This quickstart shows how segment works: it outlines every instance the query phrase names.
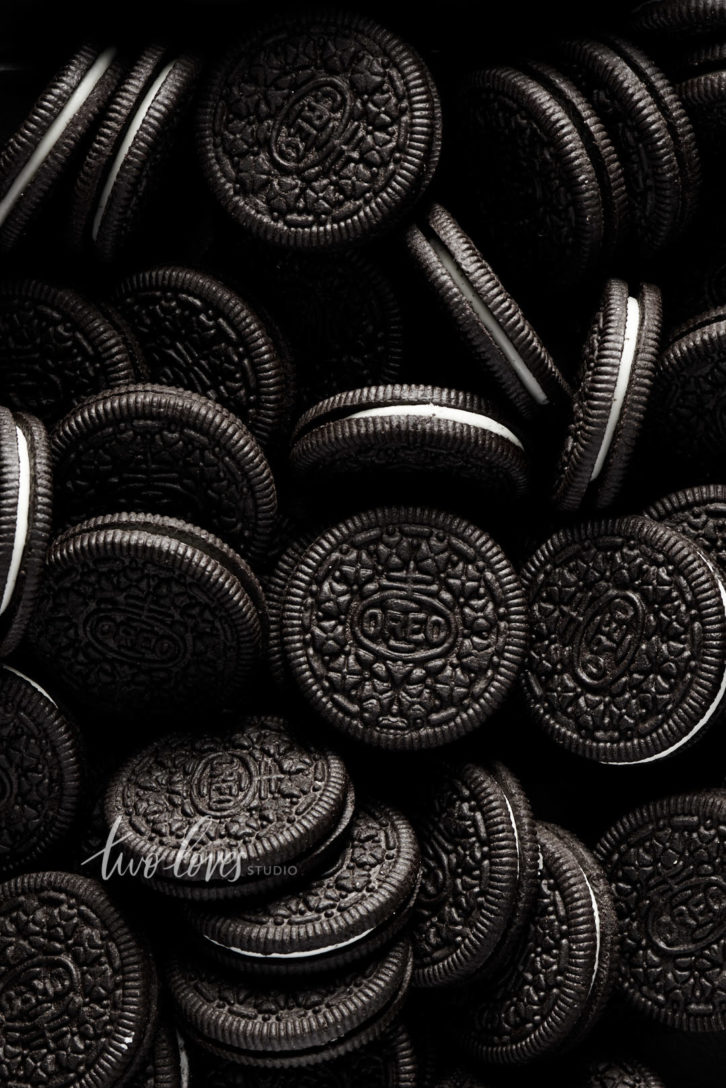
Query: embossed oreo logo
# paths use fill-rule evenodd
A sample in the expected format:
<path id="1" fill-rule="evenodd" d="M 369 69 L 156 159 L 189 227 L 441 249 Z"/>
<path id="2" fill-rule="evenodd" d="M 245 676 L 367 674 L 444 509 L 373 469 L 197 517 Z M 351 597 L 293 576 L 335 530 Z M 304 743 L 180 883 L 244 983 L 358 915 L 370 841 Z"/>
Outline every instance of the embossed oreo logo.
<path id="1" fill-rule="evenodd" d="M 403 586 L 383 591 L 360 603 L 350 619 L 353 636 L 360 645 L 375 653 L 403 659 L 410 658 L 425 659 L 443 655 L 450 649 L 456 639 L 456 624 L 453 616 L 444 604 L 431 595 L 416 588 L 407 589 Z"/>
<path id="2" fill-rule="evenodd" d="M 133 664 L 143 664 L 147 667 L 175 667 L 183 664 L 188 654 L 184 640 L 179 637 L 165 616 L 156 611 L 146 610 L 141 606 L 135 608 L 126 606 L 123 612 L 100 608 L 87 617 L 85 625 L 85 636 L 97 650 Z"/>
<path id="3" fill-rule="evenodd" d="M 212 753 L 203 759 L 195 771 L 190 784 L 190 797 L 197 811 L 204 815 L 220 816 L 232 813 L 240 807 L 249 794 L 252 784 L 252 775 L 246 759 L 239 753 L 234 752 Z"/>
<path id="4" fill-rule="evenodd" d="M 316 79 L 305 85 L 294 94 L 277 118 L 270 137 L 271 152 L 275 160 L 286 169 L 305 169 L 322 160 L 343 134 L 350 116 L 351 106 L 348 88 L 341 80 L 331 77 Z"/>
<path id="5" fill-rule="evenodd" d="M 654 896 L 655 902 L 647 917 L 647 930 L 653 942 L 664 951 L 671 954 L 692 953 L 712 943 L 726 934 L 726 881 L 717 875 L 697 878 L 680 885 L 660 889 Z"/>
<path id="6" fill-rule="evenodd" d="M 34 958 L 18 965 L 6 975 L 0 988 L 0 1019 L 17 1030 L 37 1031 L 41 1025 L 46 1032 L 55 1022 L 72 1020 L 84 1007 L 79 971 L 71 959 L 63 956 Z"/>
<path id="7" fill-rule="evenodd" d="M 641 647 L 645 620 L 645 609 L 642 601 L 634 592 L 611 590 L 593 601 L 583 616 L 574 640 L 574 669 L 583 684 L 592 688 L 599 688 L 607 685 L 627 671 Z"/>

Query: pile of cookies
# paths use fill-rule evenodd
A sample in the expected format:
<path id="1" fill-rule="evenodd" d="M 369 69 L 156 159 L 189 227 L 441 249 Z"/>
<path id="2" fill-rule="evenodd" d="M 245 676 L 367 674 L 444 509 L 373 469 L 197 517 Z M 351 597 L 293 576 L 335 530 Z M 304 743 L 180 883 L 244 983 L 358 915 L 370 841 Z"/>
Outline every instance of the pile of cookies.
<path id="1" fill-rule="evenodd" d="M 188 5 L 173 32 L 132 41 L 114 24 L 92 44 L 68 33 L 29 56 L 21 18 L 0 63 L 0 1083 L 11 1088 L 491 1088 L 556 1083 L 573 1088 L 682 1088 L 720 1084 L 726 1041 L 726 803 L 722 734 L 726 724 L 726 451 L 720 407 L 726 385 L 726 228 L 719 186 L 726 126 L 726 9 L 720 0 L 646 0 L 622 12 L 592 9 L 574 29 L 539 13 L 528 38 L 511 22 L 480 54 L 460 13 L 443 32 L 392 11 L 390 30 L 362 11 L 304 8 L 258 20 L 239 8 Z"/>

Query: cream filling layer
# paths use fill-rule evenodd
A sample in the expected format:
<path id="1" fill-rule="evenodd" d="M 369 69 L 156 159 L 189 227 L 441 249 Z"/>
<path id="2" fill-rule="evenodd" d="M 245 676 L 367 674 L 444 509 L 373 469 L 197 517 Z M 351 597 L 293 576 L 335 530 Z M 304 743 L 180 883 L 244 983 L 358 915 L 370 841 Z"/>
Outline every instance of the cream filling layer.
<path id="1" fill-rule="evenodd" d="M 184 1040 L 180 1033 L 176 1031 L 176 1036 L 178 1047 L 180 1062 L 180 1088 L 189 1088 L 190 1080 L 190 1066 L 188 1054 Z"/>
<path id="2" fill-rule="evenodd" d="M 52 704 L 57 707 L 57 703 L 49 694 L 45 689 L 41 687 L 38 683 L 16 668 L 9 665 L 4 665 L 3 668 L 19 677 L 21 679 L 28 683 Z"/>
<path id="3" fill-rule="evenodd" d="M 30 465 L 27 441 L 20 427 L 16 427 L 17 448 L 19 468 L 19 480 L 15 530 L 10 563 L 0 607 L 0 616 L 7 610 L 15 589 L 27 540 L 29 521 L 30 495 Z"/>
<path id="4" fill-rule="evenodd" d="M 582 874 L 590 896 L 595 924 L 595 956 L 592 976 L 588 990 L 587 997 L 589 998 L 595 984 L 599 967 L 601 947 L 601 924 L 599 910 L 593 888 L 583 868 L 578 861 L 578 866 Z"/>
<path id="5" fill-rule="evenodd" d="M 506 793 L 502 790 L 509 817 L 514 834 L 517 857 L 516 861 L 517 869 L 517 880 L 519 880 L 521 866 L 520 863 L 520 845 L 518 831 L 516 822 L 512 808 Z"/>
<path id="6" fill-rule="evenodd" d="M 637 345 L 640 326 L 640 307 L 637 299 L 630 296 L 627 300 L 625 334 L 615 387 L 608 418 L 601 445 L 590 478 L 590 482 L 597 480 L 611 447 L 614 434 L 621 414 L 632 372 Z"/>
<path id="7" fill-rule="evenodd" d="M 515 372 L 518 379 L 535 401 L 540 404 L 548 404 L 548 398 L 538 381 L 532 373 L 492 312 L 476 292 L 443 243 L 437 238 L 427 235 L 426 240 L 457 287 L 469 303 L 476 315 L 485 327 Z"/>
<path id="8" fill-rule="evenodd" d="M 298 951 L 287 953 L 263 953 L 250 951 L 216 941 L 212 938 L 205 934 L 206 939 L 217 946 L 239 955 L 266 960 L 289 960 L 307 958 L 343 949 L 362 940 L 374 932 L 376 927 L 372 927 L 362 933 L 339 943 L 305 951 Z"/>
<path id="9" fill-rule="evenodd" d="M 153 82 L 141 101 L 128 126 L 110 168 L 101 193 L 92 224 L 91 235 L 92 241 L 96 241 L 105 212 L 113 189 L 124 161 L 161 86 L 166 79 L 175 62 L 173 61 L 165 66 Z"/>
<path id="10" fill-rule="evenodd" d="M 499 422 L 482 414 L 455 408 L 442 406 L 431 403 L 390 405 L 362 410 L 351 414 L 345 419 L 398 417 L 397 416 L 447 420 L 453 422 L 463 423 L 480 429 L 487 430 L 512 442 L 519 448 L 523 449 L 522 444 L 515 434 Z"/>
<path id="11" fill-rule="evenodd" d="M 110 48 L 101 53 L 79 84 L 39 142 L 26 163 L 19 172 L 5 195 L 0 201 L 0 226 L 4 223 L 17 199 L 32 180 L 61 137 L 64 131 L 108 70 L 116 55 L 116 48 Z"/>

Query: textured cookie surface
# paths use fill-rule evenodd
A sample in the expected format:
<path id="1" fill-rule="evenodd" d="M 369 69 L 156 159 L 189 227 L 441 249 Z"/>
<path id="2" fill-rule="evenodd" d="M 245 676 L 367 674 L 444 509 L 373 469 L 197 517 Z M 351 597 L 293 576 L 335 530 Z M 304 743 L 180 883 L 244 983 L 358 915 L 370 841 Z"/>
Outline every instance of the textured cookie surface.
<path id="1" fill-rule="evenodd" d="M 664 1088 L 662 1080 L 655 1074 L 638 1061 L 629 1060 L 604 1060 L 595 1062 L 587 1068 L 584 1078 L 578 1084 L 578 1088 Z"/>
<path id="2" fill-rule="evenodd" d="M 701 549 L 722 571 L 726 571 L 726 485 L 712 484 L 682 490 L 663 497 L 643 511 L 644 515 L 668 524 L 694 541 Z"/>

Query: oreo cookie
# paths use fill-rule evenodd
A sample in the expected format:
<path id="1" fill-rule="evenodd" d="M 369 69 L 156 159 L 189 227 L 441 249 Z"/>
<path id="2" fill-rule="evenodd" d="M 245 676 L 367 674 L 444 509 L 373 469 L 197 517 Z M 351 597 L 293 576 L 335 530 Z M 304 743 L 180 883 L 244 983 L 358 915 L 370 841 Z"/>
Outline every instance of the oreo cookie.
<path id="1" fill-rule="evenodd" d="M 647 0 L 635 6 L 630 16 L 631 23 L 634 29 L 640 32 L 663 33 L 668 35 L 683 34 L 704 34 L 726 27 L 726 4 L 721 0 Z"/>
<path id="2" fill-rule="evenodd" d="M 612 764 L 647 764 L 669 756 L 695 741 L 721 713 L 726 689 L 726 591 L 716 568 L 692 542 L 671 528 L 640 516 L 584 524 L 560 532 L 545 542 L 523 568 L 522 577 L 530 603 L 531 641 L 529 655 L 522 672 L 522 689 L 532 717 L 553 740 L 581 756 Z"/>
<path id="3" fill-rule="evenodd" d="M 411 937 L 414 955 L 413 985 L 422 987 L 443 986 L 481 974 L 509 953 L 529 913 L 536 887 L 538 848 L 530 807 L 514 777 L 501 765 L 495 765 L 490 772 L 473 764 L 448 768 L 437 782 L 417 828 L 422 855 L 422 885 L 412 920 Z"/>
<path id="4" fill-rule="evenodd" d="M 241 421 L 225 408 L 194 392 L 147 384 L 102 393 L 83 402 L 59 423 L 51 435 L 58 510 L 67 523 L 85 518 L 128 510 L 174 516 L 203 526 L 249 557 L 259 555 L 271 530 L 276 511 L 276 494 L 272 473 L 259 445 Z"/>
<path id="5" fill-rule="evenodd" d="M 289 976 L 336 969 L 366 957 L 399 933 L 409 918 L 420 884 L 420 853 L 414 832 L 405 817 L 385 804 L 371 801 L 362 803 L 353 819 L 342 851 L 324 871 L 291 891 L 256 904 L 237 904 L 223 911 L 188 911 L 186 918 L 217 958 L 230 967 L 248 973 Z"/>
<path id="6" fill-rule="evenodd" d="M 72 290 L 33 280 L 5 281 L 0 284 L 0 385 L 3 403 L 12 409 L 30 412 L 48 425 L 55 423 L 79 401 L 108 387 L 134 381 L 138 377 L 136 363 L 122 331 L 99 309 Z"/>
<path id="7" fill-rule="evenodd" d="M 214 68 L 199 111 L 199 139 L 202 162 L 210 188 L 223 207 L 245 230 L 265 241 L 296 248 L 327 247 L 363 241 L 385 231 L 417 201 L 432 178 L 439 158 L 441 121 L 438 96 L 427 68 L 411 48 L 369 19 L 342 11 L 322 13 L 296 12 L 248 34 Z"/>
<path id="8" fill-rule="evenodd" d="M 117 716 L 183 717 L 235 705 L 261 649 L 264 630 L 263 596 L 251 569 L 230 548 L 201 529 L 170 518 L 124 513 L 85 521 L 54 538 L 49 549 L 42 588 L 29 631 L 30 648 L 59 686 L 80 702 Z"/>
<path id="9" fill-rule="evenodd" d="M 663 497 L 643 511 L 643 515 L 671 526 L 679 532 L 693 540 L 721 572 L 726 572 L 726 485 L 712 484 L 682 490 Z"/>
<path id="10" fill-rule="evenodd" d="M 5 1084 L 62 1086 L 73 1082 L 74 1088 L 114 1088 L 131 1076 L 143 1058 L 145 1045 L 156 1023 L 156 981 L 145 952 L 99 883 L 71 874 L 45 871 L 22 876 L 0 885 L 0 977 L 5 1007 L 0 1037 L 0 1076 Z"/>
<path id="11" fill-rule="evenodd" d="M 317 538 L 317 533 L 309 531 L 294 538 L 280 556 L 271 574 L 265 583 L 265 592 L 268 608 L 268 623 L 267 667 L 274 682 L 282 689 L 292 684 L 286 660 L 283 633 L 283 624 L 286 606 L 286 597 L 288 584 L 302 557 Z"/>
<path id="12" fill-rule="evenodd" d="M 112 295 L 113 305 L 132 328 L 141 348 L 152 382 L 192 390 L 220 403 L 240 418 L 263 446 L 268 446 L 284 427 L 293 398 L 292 374 L 263 323 L 238 294 L 212 276 L 194 269 L 166 266 L 131 275 L 122 281 Z"/>
<path id="13" fill-rule="evenodd" d="M 267 1068 L 297 1068 L 330 1061 L 354 1051 L 382 1035 L 393 1021 L 405 997 L 410 980 L 411 956 L 409 943 L 403 939 L 368 965 L 317 983 L 312 987 L 275 989 L 260 986 L 245 977 L 213 970 L 200 961 L 172 959 L 166 974 L 175 1008 L 190 1038 L 218 1056 L 243 1065 Z"/>
<path id="14" fill-rule="evenodd" d="M 77 148 L 113 92 L 122 71 L 115 48 L 99 49 L 91 44 L 80 49 L 52 79 L 19 127 L 0 150 L 0 251 L 8 252 L 18 243 L 31 221 L 51 194 Z"/>
<path id="15" fill-rule="evenodd" d="M 180 734 L 161 738 L 124 763 L 107 788 L 104 807 L 106 823 L 124 852 L 128 872 L 153 884 L 155 877 L 185 885 L 206 884 L 211 893 L 215 886 L 242 886 L 264 875 L 268 866 L 283 867 L 314 847 L 333 830 L 345 805 L 349 779 L 341 760 L 331 752 L 308 747 L 293 739 L 282 720 L 273 718 L 249 718 L 232 732 L 217 736 Z"/>
<path id="16" fill-rule="evenodd" d="M 611 278 L 606 284 L 586 341 L 578 386 L 573 403 L 572 418 L 557 469 L 553 500 L 560 509 L 572 511 L 588 501 L 597 507 L 607 506 L 615 499 L 624 481 L 646 411 L 658 353 L 662 314 L 660 291 L 652 285 L 642 285 L 636 297 L 629 294 L 627 283 Z"/>
<path id="17" fill-rule="evenodd" d="M 433 477 L 445 473 L 447 480 L 459 478 L 472 482 L 499 501 L 510 501 L 526 492 L 528 481 L 528 461 L 522 441 L 477 395 L 419 385 L 375 386 L 339 394 L 322 402 L 304 414 L 293 431 L 290 462 L 293 472 L 314 479 L 320 474 L 351 475 L 378 470 L 388 473 L 424 473 Z"/>
<path id="18" fill-rule="evenodd" d="M 185 56 L 168 59 L 160 46 L 146 48 L 124 77 L 106 109 L 76 179 L 72 211 L 72 239 L 77 249 L 88 249 L 101 259 L 110 261 L 122 250 L 135 226 L 163 160 L 168 156 L 198 75 L 198 64 L 193 58 Z"/>
<path id="19" fill-rule="evenodd" d="M 724 919 L 724 853 L 726 849 L 726 794 L 718 789 L 678 795 L 647 804 L 624 816 L 603 836 L 596 849 L 612 883 L 621 938 L 620 990 L 629 1003 L 647 1016 L 679 1031 L 723 1031 L 726 1023 L 726 1000 L 721 980 L 726 938 Z"/>
<path id="20" fill-rule="evenodd" d="M 617 927 L 610 888 L 603 872 L 591 854 L 569 832 L 541 823 L 536 826 L 541 855 L 538 887 L 528 931 L 501 974 L 479 993 L 468 993 L 458 1032 L 461 1043 L 477 1060 L 499 1065 L 518 1064 L 534 1060 L 572 1046 L 590 1026 L 605 1005 L 612 977 Z"/>
<path id="21" fill-rule="evenodd" d="M 410 227 L 406 235 L 408 249 L 458 328 L 459 332 L 510 402 L 524 415 L 531 415 L 537 408 L 564 402 L 571 392 L 536 332 L 471 240 L 442 206 L 434 204 L 421 224 Z"/>
<path id="22" fill-rule="evenodd" d="M 152 1049 L 145 1062 L 143 1068 L 129 1084 L 129 1088 L 189 1088 L 190 1083 L 188 1058 L 183 1041 L 174 1028 L 173 1024 L 163 1020 L 155 1037 Z"/>
<path id="23" fill-rule="evenodd" d="M 703 49 L 691 63 L 694 70 L 677 85 L 677 90 L 692 122 L 703 158 L 717 164 L 723 160 L 722 136 L 726 119 L 726 55 L 723 42 L 719 42 L 709 50 Z"/>
<path id="24" fill-rule="evenodd" d="M 385 749 L 414 750 L 444 744 L 478 728 L 503 700 L 512 685 L 524 655 L 527 633 L 525 601 L 517 575 L 496 543 L 473 524 L 443 512 L 418 508 L 379 508 L 348 518 L 321 535 L 306 551 L 288 582 L 283 613 L 284 646 L 287 665 L 298 688 L 316 712 L 347 735 Z"/>
<path id="25" fill-rule="evenodd" d="M 639 1062 L 631 1059 L 601 1059 L 593 1062 L 587 1066 L 582 1077 L 577 1083 L 577 1088 L 665 1088 L 662 1080 L 653 1072 Z"/>
<path id="26" fill-rule="evenodd" d="M 61 711 L 53 698 L 33 680 L 9 666 L 0 666 L 0 844 L 0 873 L 4 876 L 25 869 L 62 840 L 74 823 L 80 807 L 83 770 L 81 739 L 75 723 Z"/>

